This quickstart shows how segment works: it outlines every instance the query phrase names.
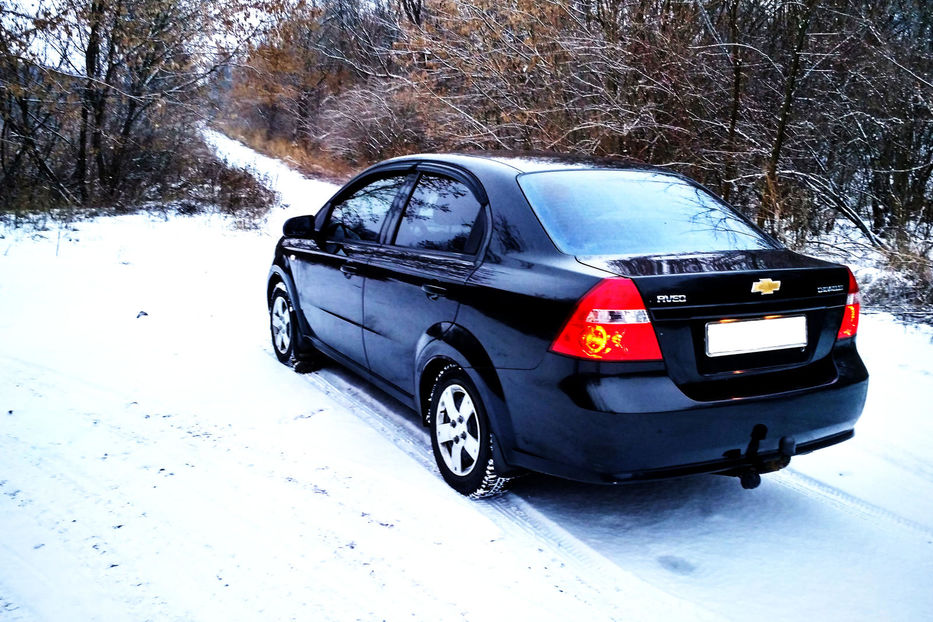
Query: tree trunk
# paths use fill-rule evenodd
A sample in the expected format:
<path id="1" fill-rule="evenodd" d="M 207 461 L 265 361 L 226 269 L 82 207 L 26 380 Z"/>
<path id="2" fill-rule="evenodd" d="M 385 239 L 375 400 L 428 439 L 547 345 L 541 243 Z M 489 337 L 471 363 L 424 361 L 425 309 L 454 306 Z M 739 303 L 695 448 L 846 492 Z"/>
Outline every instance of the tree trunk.
<path id="1" fill-rule="evenodd" d="M 732 185 L 728 180 L 733 178 L 736 173 L 736 131 L 741 100 L 742 66 L 742 56 L 738 44 L 739 34 L 737 20 L 739 0 L 733 0 L 730 6 L 729 17 L 730 41 L 732 45 L 730 55 L 733 72 L 732 97 L 727 137 L 727 141 L 729 153 L 724 182 L 721 186 L 723 197 L 726 201 L 730 200 Z"/>
<path id="2" fill-rule="evenodd" d="M 778 186 L 777 169 L 786 139 L 787 128 L 792 114 L 796 86 L 800 71 L 802 53 L 806 45 L 808 32 L 813 11 L 819 0 L 808 0 L 805 6 L 803 15 L 797 19 L 797 35 L 791 60 L 791 65 L 785 79 L 785 87 L 775 137 L 765 170 L 765 184 L 762 200 L 762 207 L 759 211 L 757 221 L 759 226 L 764 226 L 766 219 L 770 218 L 772 224 L 776 227 L 781 217 L 780 198 Z"/>
<path id="3" fill-rule="evenodd" d="M 101 29 L 103 25 L 105 7 L 103 0 L 96 0 L 91 3 L 88 16 L 88 24 L 89 30 L 87 46 L 85 52 L 85 70 L 86 76 L 83 92 L 78 147 L 74 177 L 75 182 L 78 186 L 82 203 L 87 203 L 91 195 L 88 185 L 88 140 L 91 118 L 94 113 L 98 90 L 98 83 L 100 76 L 100 63 Z"/>

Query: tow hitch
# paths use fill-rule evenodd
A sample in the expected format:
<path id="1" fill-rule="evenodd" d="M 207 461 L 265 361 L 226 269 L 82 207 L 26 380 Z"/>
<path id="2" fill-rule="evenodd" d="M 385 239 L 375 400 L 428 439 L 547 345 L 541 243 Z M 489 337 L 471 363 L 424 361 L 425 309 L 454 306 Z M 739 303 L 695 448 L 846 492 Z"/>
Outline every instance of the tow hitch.
<path id="1" fill-rule="evenodd" d="M 767 427 L 761 424 L 756 424 L 753 429 L 750 442 L 742 458 L 746 465 L 729 471 L 722 474 L 738 477 L 742 488 L 748 490 L 757 488 L 761 482 L 761 474 L 773 472 L 788 466 L 792 457 L 796 452 L 796 440 L 792 437 L 785 436 L 780 439 L 778 453 L 765 456 L 759 454 L 760 442 L 767 437 Z"/>
<path id="2" fill-rule="evenodd" d="M 743 489 L 749 490 L 757 488 L 761 482 L 761 477 L 758 471 L 750 467 L 739 475 L 740 482 Z"/>

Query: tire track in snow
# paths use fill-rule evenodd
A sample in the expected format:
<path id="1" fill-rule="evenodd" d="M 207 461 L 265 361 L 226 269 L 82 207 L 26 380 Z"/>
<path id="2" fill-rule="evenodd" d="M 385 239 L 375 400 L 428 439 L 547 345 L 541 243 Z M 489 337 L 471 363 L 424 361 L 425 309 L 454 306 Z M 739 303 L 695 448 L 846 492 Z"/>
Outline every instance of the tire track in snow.
<path id="1" fill-rule="evenodd" d="M 393 412 L 384 404 L 348 382 L 337 373 L 325 369 L 306 376 L 330 395 L 344 398 L 352 405 L 366 410 L 365 414 L 351 409 L 369 424 L 386 432 L 385 425 L 394 425 L 397 433 L 390 435 L 407 454 L 440 478 L 432 457 L 428 433 L 403 412 L 401 405 L 398 412 Z M 847 513 L 875 520 L 881 519 L 918 533 L 928 538 L 933 538 L 933 528 L 871 503 L 809 476 L 791 469 L 785 469 L 768 477 L 783 486 L 806 496 L 823 500 Z M 569 539 L 580 547 L 591 548 L 542 514 L 513 492 L 505 496 L 487 500 L 486 504 L 495 505 L 500 513 L 512 517 L 519 526 L 533 526 L 532 532 L 538 534 L 537 526 L 550 532 L 561 531 L 561 538 Z M 519 499 L 519 504 L 502 503 L 509 499 Z M 591 553 L 612 564 L 597 552 L 590 549 Z M 395 421 L 388 422 L 389 412 Z M 585 555 L 578 558 L 583 562 Z"/>
<path id="2" fill-rule="evenodd" d="M 533 535 L 535 539 L 547 545 L 554 556 L 571 563 L 580 584 L 586 591 L 594 591 L 604 596 L 608 593 L 616 594 L 620 581 L 631 580 L 632 575 L 622 578 L 623 569 L 557 524 L 516 493 L 511 493 L 477 503 L 481 510 L 506 531 L 519 531 Z M 343 403 L 360 419 L 383 434 L 414 460 L 441 479 L 430 451 L 430 440 L 427 431 L 416 422 L 405 406 L 391 407 L 354 385 L 339 372 L 327 367 L 305 377 L 332 398 Z M 773 481 L 798 493 L 830 505 L 847 514 L 871 521 L 882 520 L 933 540 L 933 528 L 906 518 L 797 471 L 786 469 L 770 476 Z"/>
<path id="3" fill-rule="evenodd" d="M 610 602 L 618 614 L 610 614 L 614 620 L 616 615 L 629 616 L 633 598 L 645 598 L 649 590 L 655 592 L 656 600 L 663 599 L 671 619 L 720 620 L 719 616 L 694 603 L 687 602 L 626 571 L 551 520 L 518 495 L 513 492 L 505 495 L 471 503 L 507 533 L 531 535 L 538 545 L 545 547 L 555 559 L 570 567 L 583 593 L 582 599 L 592 604 Z M 417 423 L 401 404 L 396 408 L 389 406 L 352 384 L 339 373 L 328 367 L 303 376 L 314 386 L 380 433 L 410 457 L 442 481 L 431 454 L 429 433 Z"/>
<path id="4" fill-rule="evenodd" d="M 807 496 L 825 501 L 849 514 L 860 516 L 867 519 L 881 519 L 903 528 L 917 532 L 928 538 L 933 539 L 933 528 L 900 515 L 850 494 L 819 480 L 794 470 L 786 469 L 769 476 L 772 480 L 783 486 Z"/>

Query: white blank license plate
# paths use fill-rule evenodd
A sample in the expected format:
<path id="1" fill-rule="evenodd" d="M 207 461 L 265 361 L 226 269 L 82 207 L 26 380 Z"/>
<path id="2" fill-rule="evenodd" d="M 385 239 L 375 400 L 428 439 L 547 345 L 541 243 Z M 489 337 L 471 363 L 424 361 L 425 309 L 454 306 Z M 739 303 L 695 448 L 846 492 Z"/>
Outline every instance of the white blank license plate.
<path id="1" fill-rule="evenodd" d="M 795 348 L 801 348 L 807 346 L 807 328 L 805 315 L 784 317 L 706 323 L 706 350 L 708 356 L 714 357 Z"/>

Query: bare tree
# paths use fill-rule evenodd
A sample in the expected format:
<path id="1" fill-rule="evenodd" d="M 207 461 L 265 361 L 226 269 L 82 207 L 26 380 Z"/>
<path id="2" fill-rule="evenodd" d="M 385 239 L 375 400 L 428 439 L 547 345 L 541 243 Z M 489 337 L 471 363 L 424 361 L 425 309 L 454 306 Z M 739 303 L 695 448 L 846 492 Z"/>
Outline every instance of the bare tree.
<path id="1" fill-rule="evenodd" d="M 302 136 L 310 146 L 356 162 L 422 149 L 540 149 L 623 157 L 684 170 L 717 190 L 768 229 L 791 243 L 800 243 L 843 217 L 856 222 L 873 244 L 915 252 L 927 248 L 933 216 L 933 5 L 923 0 L 776 0 L 765 2 L 746 0 L 472 0 L 396 1 L 324 0 L 282 10 L 277 31 L 254 45 L 236 97 L 242 118 L 264 118 L 270 131 Z"/>
<path id="2" fill-rule="evenodd" d="M 207 78 L 230 60 L 238 45 L 256 27 L 248 18 L 248 9 L 257 5 L 237 0 L 219 5 L 201 0 L 64 0 L 32 3 L 29 11 L 5 12 L 0 22 L 0 133 L 4 138 L 0 152 L 1 185 L 19 188 L 24 177 L 36 180 L 31 186 L 51 203 L 110 204 L 123 198 L 140 196 L 162 183 L 168 171 L 176 171 L 202 115 Z M 4 196 L 4 208 L 30 203 L 19 191 Z"/>

